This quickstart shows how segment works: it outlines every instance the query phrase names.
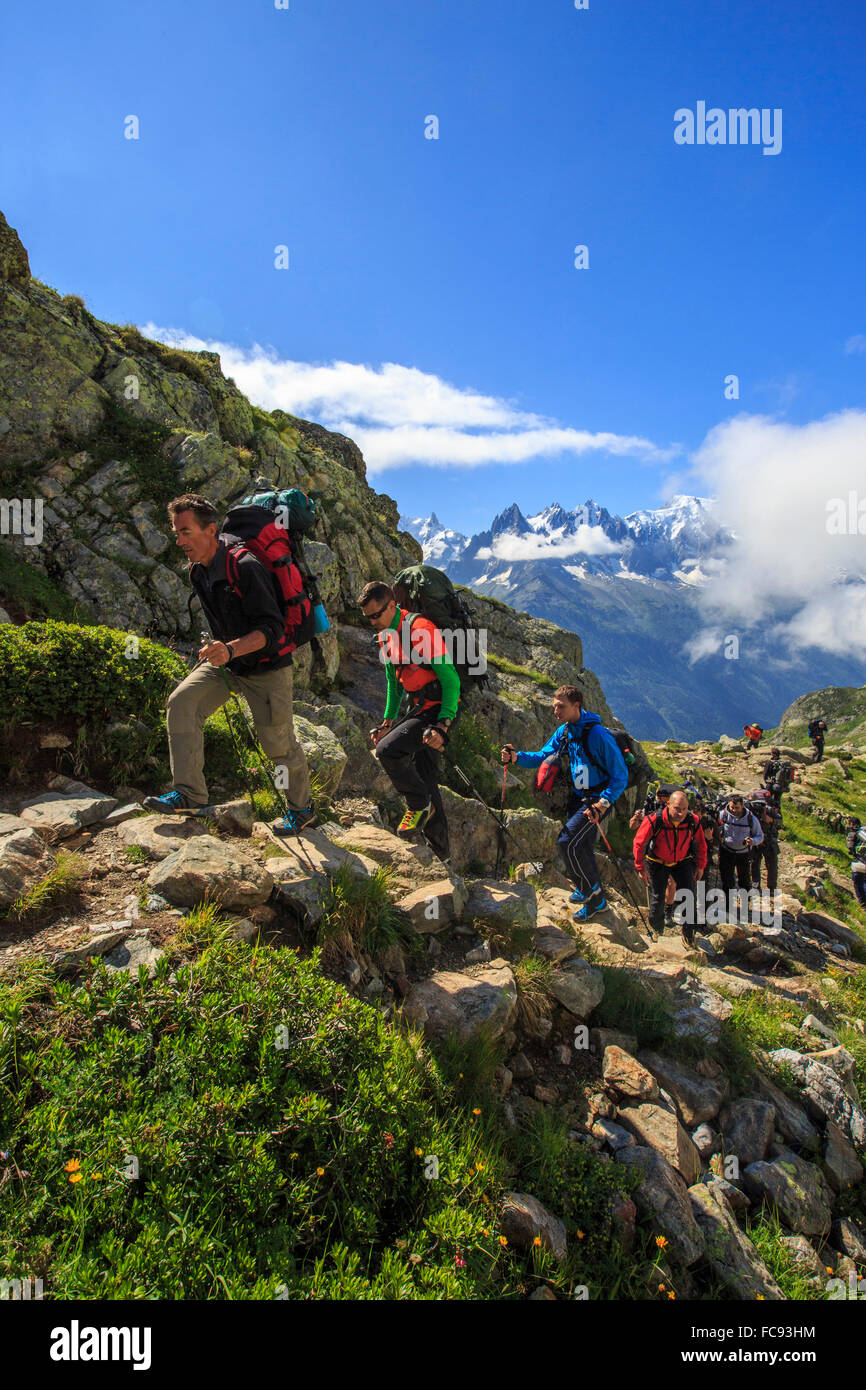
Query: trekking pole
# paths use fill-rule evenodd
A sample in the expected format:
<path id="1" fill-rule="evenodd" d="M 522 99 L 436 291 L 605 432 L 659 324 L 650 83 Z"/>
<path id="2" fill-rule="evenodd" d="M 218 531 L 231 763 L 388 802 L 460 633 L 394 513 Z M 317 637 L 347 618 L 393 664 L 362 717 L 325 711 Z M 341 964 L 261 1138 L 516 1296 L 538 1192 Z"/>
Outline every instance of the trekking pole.
<path id="1" fill-rule="evenodd" d="M 609 853 L 610 859 L 613 863 L 620 877 L 628 897 L 638 914 L 650 938 L 655 941 L 659 938 L 645 917 L 631 890 L 624 873 L 615 854 L 601 827 L 600 821 L 613 809 L 609 805 L 600 817 L 591 807 L 587 807 L 587 823 L 595 825 L 601 835 Z"/>

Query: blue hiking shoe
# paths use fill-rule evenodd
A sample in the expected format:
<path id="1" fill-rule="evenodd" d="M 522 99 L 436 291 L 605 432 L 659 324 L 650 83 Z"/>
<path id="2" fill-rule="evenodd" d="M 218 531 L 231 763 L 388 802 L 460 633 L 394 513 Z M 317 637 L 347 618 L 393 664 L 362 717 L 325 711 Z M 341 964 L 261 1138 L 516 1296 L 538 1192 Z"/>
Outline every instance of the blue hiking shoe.
<path id="1" fill-rule="evenodd" d="M 271 825 L 272 832 L 279 836 L 286 837 L 298 835 L 315 821 L 316 817 L 315 808 L 311 805 L 305 808 L 287 810 L 282 820 Z"/>
<path id="2" fill-rule="evenodd" d="M 572 904 L 582 904 L 585 900 L 585 895 L 580 890 L 575 888 L 575 889 L 568 898 L 568 902 Z"/>
<path id="3" fill-rule="evenodd" d="M 589 916 L 606 907 L 606 900 L 601 888 L 592 891 L 582 905 L 575 909 L 573 916 L 574 922 L 585 922 Z"/>
<path id="4" fill-rule="evenodd" d="M 160 796 L 149 796 L 142 799 L 142 804 L 145 808 L 160 813 L 176 814 L 180 813 L 193 814 L 200 814 L 210 809 L 207 805 L 202 806 L 192 802 L 184 793 L 177 789 L 172 790 Z"/>

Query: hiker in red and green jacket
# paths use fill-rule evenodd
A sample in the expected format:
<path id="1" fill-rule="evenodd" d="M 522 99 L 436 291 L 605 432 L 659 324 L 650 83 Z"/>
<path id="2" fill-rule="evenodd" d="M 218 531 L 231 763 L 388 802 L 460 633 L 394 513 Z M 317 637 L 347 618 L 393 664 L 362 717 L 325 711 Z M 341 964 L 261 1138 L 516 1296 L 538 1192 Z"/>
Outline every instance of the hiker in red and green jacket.
<path id="1" fill-rule="evenodd" d="M 406 612 L 397 604 L 393 589 L 380 581 L 367 584 L 356 601 L 376 631 L 386 677 L 386 706 L 381 724 L 370 732 L 377 756 L 396 790 L 406 799 L 407 809 L 397 833 L 408 838 L 421 830 L 437 857 L 447 863 L 449 856 L 448 829 L 438 781 L 438 754 L 447 744 L 450 726 L 459 712 L 460 678 L 452 663 L 442 631 L 426 616 Z M 399 717 L 404 697 L 408 697 L 408 712 Z"/>
<path id="2" fill-rule="evenodd" d="M 743 725 L 744 733 L 748 741 L 746 751 L 750 751 L 758 747 L 763 734 L 763 729 L 756 724 Z"/>

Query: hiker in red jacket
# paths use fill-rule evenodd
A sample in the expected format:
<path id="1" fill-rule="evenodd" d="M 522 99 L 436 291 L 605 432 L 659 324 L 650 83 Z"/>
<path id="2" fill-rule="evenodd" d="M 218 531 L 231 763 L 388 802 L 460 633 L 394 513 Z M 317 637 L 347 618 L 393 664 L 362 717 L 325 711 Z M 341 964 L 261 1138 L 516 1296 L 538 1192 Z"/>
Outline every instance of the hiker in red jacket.
<path id="1" fill-rule="evenodd" d="M 664 810 L 645 817 L 636 834 L 633 847 L 635 867 L 642 880 L 651 885 L 649 916 L 651 926 L 661 935 L 664 929 L 664 897 L 669 875 L 675 880 L 678 893 L 685 889 L 688 893 L 682 923 L 682 937 L 685 945 L 692 946 L 696 922 L 696 879 L 703 877 L 707 862 L 707 845 L 700 819 L 689 811 L 687 795 L 678 789 L 672 793 Z"/>
<path id="2" fill-rule="evenodd" d="M 763 734 L 763 729 L 756 724 L 742 726 L 748 742 L 746 751 L 750 751 L 758 747 Z"/>

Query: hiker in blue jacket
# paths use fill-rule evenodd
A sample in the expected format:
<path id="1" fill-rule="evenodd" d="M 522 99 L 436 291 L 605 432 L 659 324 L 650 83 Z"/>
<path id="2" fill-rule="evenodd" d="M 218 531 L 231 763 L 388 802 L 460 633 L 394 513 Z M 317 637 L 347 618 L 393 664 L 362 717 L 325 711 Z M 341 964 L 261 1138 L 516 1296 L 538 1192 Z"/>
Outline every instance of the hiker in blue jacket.
<path id="1" fill-rule="evenodd" d="M 625 790 L 628 780 L 628 769 L 613 734 L 603 727 L 599 716 L 583 709 L 583 691 L 578 686 L 562 686 L 555 692 L 553 708 L 555 717 L 562 721 L 544 747 L 535 751 L 518 751 L 508 744 L 501 749 L 502 762 L 535 768 L 567 751 L 571 785 L 566 821 L 558 838 L 567 873 L 576 887 L 569 900 L 576 905 L 574 920 L 585 921 L 588 916 L 606 906 L 594 849 L 598 833 L 598 823 Z"/>

